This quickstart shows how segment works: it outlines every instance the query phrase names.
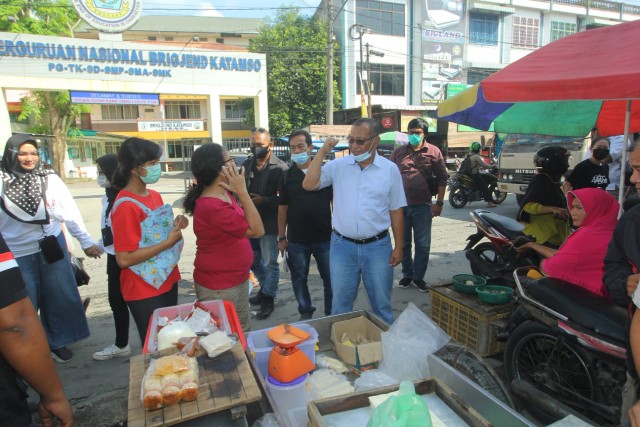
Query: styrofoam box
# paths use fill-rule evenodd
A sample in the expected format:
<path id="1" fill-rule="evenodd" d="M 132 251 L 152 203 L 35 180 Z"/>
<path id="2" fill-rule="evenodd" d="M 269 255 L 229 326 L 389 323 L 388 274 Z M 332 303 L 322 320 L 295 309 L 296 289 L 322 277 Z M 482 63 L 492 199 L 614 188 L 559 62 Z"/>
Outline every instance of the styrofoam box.
<path id="1" fill-rule="evenodd" d="M 269 358 L 272 349 L 276 344 L 268 338 L 266 334 L 271 328 L 250 332 L 247 337 L 247 347 L 250 351 L 251 356 L 254 358 L 263 377 L 266 378 L 268 371 Z M 302 323 L 291 325 L 311 334 L 310 338 L 296 347 L 304 352 L 315 365 L 315 347 L 318 340 L 318 332 L 308 324 Z"/>
<path id="2" fill-rule="evenodd" d="M 149 327 L 149 331 L 145 345 L 147 351 L 152 352 L 157 351 L 157 326 L 159 317 L 167 317 L 170 321 L 178 317 L 184 320 L 193 309 L 193 302 L 175 306 L 159 308 L 154 310 Z M 227 333 L 227 335 L 231 334 L 231 329 L 222 300 L 215 300 L 211 301 L 201 301 L 200 303 L 208 309 L 211 314 L 218 323 L 219 328 Z"/>

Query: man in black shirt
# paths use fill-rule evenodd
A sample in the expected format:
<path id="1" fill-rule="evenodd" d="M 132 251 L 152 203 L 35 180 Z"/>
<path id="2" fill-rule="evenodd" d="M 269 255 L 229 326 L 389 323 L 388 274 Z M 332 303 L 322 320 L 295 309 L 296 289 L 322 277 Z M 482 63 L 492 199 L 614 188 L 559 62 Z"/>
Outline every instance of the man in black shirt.
<path id="1" fill-rule="evenodd" d="M 606 190 L 609 183 L 609 168 L 606 163 L 609 156 L 609 150 L 610 144 L 608 138 L 599 137 L 592 142 L 591 147 L 591 156 L 576 165 L 563 184 L 563 189 L 565 192 L 584 188 L 599 188 Z"/>
<path id="2" fill-rule="evenodd" d="M 20 377 L 24 378 L 34 390 L 40 394 L 38 409 L 41 420 L 47 424 L 58 418 L 62 426 L 71 426 L 73 422 L 71 407 L 64 393 L 61 381 L 54 366 L 43 327 L 27 294 L 25 286 L 17 264 L 0 233 L 0 425 L 10 427 L 21 427 L 31 425 L 31 414 L 27 402 L 26 386 Z"/>
<path id="3" fill-rule="evenodd" d="M 311 255 L 315 258 L 324 289 L 324 315 L 330 315 L 332 306 L 332 294 L 330 278 L 329 262 L 331 231 L 331 212 L 332 186 L 316 191 L 306 191 L 301 187 L 308 167 L 311 162 L 312 142 L 310 134 L 303 130 L 296 130 L 289 136 L 292 164 L 290 169 L 284 173 L 284 178 L 280 196 L 280 204 L 278 214 L 278 247 L 281 252 L 288 251 L 288 264 L 291 274 L 292 285 L 297 301 L 301 320 L 310 319 L 316 309 L 312 304 L 308 286 L 309 267 Z"/>
<path id="4" fill-rule="evenodd" d="M 274 310 L 274 300 L 277 293 L 279 278 L 278 251 L 277 239 L 278 227 L 277 221 L 278 211 L 278 193 L 281 183 L 283 171 L 287 169 L 287 165 L 272 152 L 273 145 L 269 131 L 263 128 L 257 128 L 252 131 L 251 142 L 251 151 L 253 155 L 246 160 L 243 164 L 249 192 L 262 220 L 265 230 L 265 235 L 258 239 L 251 239 L 254 256 L 252 269 L 260 283 L 260 291 L 249 299 L 251 304 L 261 305 L 256 317 L 260 319 L 267 319 Z"/>

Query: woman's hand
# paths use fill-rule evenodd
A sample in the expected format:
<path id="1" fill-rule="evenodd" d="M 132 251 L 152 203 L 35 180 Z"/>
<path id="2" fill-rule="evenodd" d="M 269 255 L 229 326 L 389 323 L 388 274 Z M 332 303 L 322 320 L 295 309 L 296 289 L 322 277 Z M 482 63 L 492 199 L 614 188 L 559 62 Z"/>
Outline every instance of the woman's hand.
<path id="1" fill-rule="evenodd" d="M 563 219 L 567 219 L 569 215 L 569 213 L 567 209 L 555 207 L 549 207 L 551 211 L 551 212 L 555 218 Z"/>
<path id="2" fill-rule="evenodd" d="M 97 245 L 93 245 L 83 250 L 86 255 L 91 258 L 100 258 L 103 252 L 101 248 Z"/>
<path id="3" fill-rule="evenodd" d="M 178 215 L 174 220 L 173 225 L 181 230 L 186 228 L 189 224 L 189 220 L 183 215 Z"/>
<path id="4" fill-rule="evenodd" d="M 640 279 L 640 274 L 632 274 L 628 276 L 627 277 L 626 282 L 626 286 L 627 294 L 630 298 L 634 295 L 633 294 L 638 286 Z"/>
<path id="5" fill-rule="evenodd" d="M 227 178 L 227 182 L 220 182 L 220 184 L 224 189 L 232 192 L 238 194 L 247 192 L 244 167 L 241 168 L 239 173 L 235 166 L 229 167 L 225 165 L 222 169 L 223 175 Z"/>

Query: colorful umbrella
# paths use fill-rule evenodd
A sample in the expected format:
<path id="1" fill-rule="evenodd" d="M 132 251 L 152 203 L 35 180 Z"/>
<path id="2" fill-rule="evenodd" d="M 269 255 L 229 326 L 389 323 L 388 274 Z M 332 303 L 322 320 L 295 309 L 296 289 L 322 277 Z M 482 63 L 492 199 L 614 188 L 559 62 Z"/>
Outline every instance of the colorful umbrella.
<path id="1" fill-rule="evenodd" d="M 617 135 L 625 133 L 625 112 L 629 112 L 630 117 L 628 131 L 635 132 L 640 131 L 640 72 L 637 61 L 640 52 L 640 20 L 581 32 L 560 39 L 533 52 L 454 97 L 441 103 L 438 107 L 439 118 L 485 130 L 493 123 L 496 132 L 531 133 L 566 136 L 586 136 L 595 125 L 602 135 Z"/>
<path id="2" fill-rule="evenodd" d="M 396 131 L 392 131 L 379 134 L 380 140 L 378 147 L 379 149 L 388 150 L 393 150 L 395 147 L 407 144 L 408 142 L 408 134 Z"/>

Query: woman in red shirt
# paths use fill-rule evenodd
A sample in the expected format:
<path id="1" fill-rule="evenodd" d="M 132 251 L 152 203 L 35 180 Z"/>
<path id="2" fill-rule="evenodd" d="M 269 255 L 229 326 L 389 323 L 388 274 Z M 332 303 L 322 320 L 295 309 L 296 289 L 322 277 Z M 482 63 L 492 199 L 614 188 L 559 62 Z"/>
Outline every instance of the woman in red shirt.
<path id="1" fill-rule="evenodd" d="M 120 278 L 122 294 L 134 319 L 142 342 L 144 343 L 150 318 L 154 310 L 158 308 L 177 305 L 178 290 L 177 285 L 180 275 L 177 264 L 183 242 L 181 231 L 189 224 L 186 217 L 178 215 L 174 220 L 170 205 L 164 205 L 161 195 L 155 191 L 147 189 L 147 185 L 156 183 L 160 179 L 161 171 L 159 161 L 161 154 L 161 147 L 150 141 L 136 137 L 125 140 L 118 152 L 118 166 L 112 177 L 112 185 L 121 189 L 110 212 L 116 260 L 122 270 Z"/>
<path id="2" fill-rule="evenodd" d="M 249 330 L 250 322 L 248 296 L 248 280 L 253 259 L 253 252 L 248 238 L 260 238 L 264 233 L 264 228 L 258 212 L 248 193 L 243 169 L 238 173 L 234 160 L 220 145 L 214 143 L 201 146 L 194 152 L 191 162 L 192 172 L 195 178 L 195 183 L 187 194 L 183 203 L 185 212 L 194 216 L 193 224 L 197 247 L 195 260 L 194 281 L 197 298 L 202 301 L 218 299 L 231 301 L 235 305 L 243 331 Z M 238 203 L 232 193 L 238 197 Z"/>

